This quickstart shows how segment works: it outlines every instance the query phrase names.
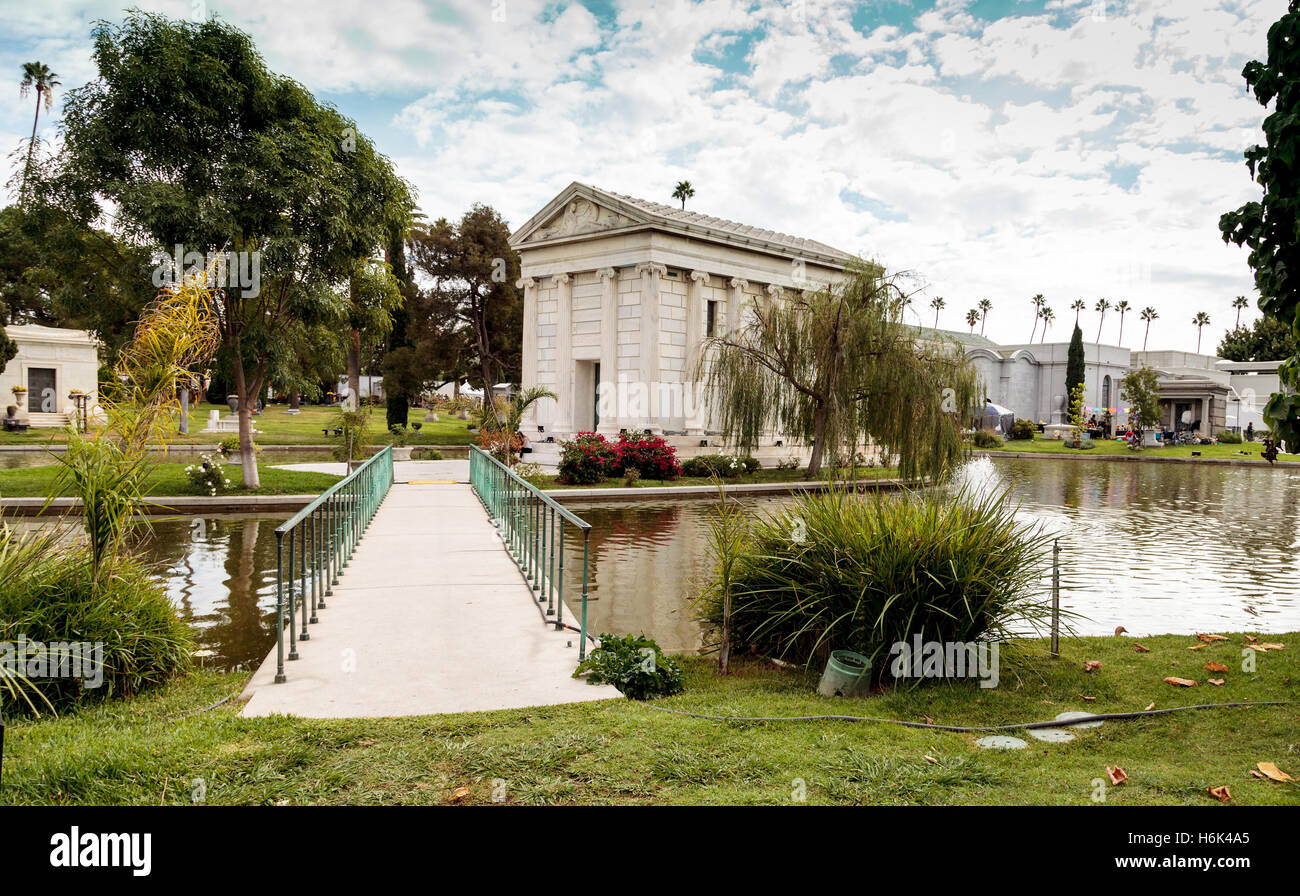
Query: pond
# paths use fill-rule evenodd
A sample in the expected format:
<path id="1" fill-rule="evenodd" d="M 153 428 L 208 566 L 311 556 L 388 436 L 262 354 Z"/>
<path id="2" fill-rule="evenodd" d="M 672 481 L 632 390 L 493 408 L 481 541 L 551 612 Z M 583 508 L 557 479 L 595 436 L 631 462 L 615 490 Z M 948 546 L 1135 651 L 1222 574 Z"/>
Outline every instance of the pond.
<path id="1" fill-rule="evenodd" d="M 1119 624 L 1135 635 L 1234 630 L 1300 630 L 1300 469 L 1008 458 L 972 462 L 961 475 L 979 487 L 1008 489 L 1023 518 L 1059 533 L 1062 551 L 1062 605 L 1085 617 L 1075 625 L 1080 634 L 1108 634 Z M 575 505 L 573 510 L 592 524 L 589 630 L 648 634 L 672 651 L 690 651 L 700 646 L 700 629 L 692 617 L 692 600 L 710 571 L 703 538 L 708 502 L 650 502 Z M 158 564 L 170 595 L 197 629 L 209 661 L 225 667 L 258 665 L 274 643 L 275 528 L 284 517 L 221 516 L 200 520 L 157 520 L 147 551 Z M 580 541 L 568 544 L 566 594 L 579 594 Z M 790 499 L 770 498 L 746 502 L 757 510 Z"/>

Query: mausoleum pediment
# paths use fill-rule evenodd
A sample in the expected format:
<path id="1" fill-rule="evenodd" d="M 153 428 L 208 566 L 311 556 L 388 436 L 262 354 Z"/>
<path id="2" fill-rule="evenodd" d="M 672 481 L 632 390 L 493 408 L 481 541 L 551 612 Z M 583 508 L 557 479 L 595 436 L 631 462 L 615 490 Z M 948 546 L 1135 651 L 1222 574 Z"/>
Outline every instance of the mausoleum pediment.
<path id="1" fill-rule="evenodd" d="M 561 210 L 539 225 L 521 241 L 525 244 L 606 231 L 642 223 L 583 196 L 576 196 L 565 202 Z"/>

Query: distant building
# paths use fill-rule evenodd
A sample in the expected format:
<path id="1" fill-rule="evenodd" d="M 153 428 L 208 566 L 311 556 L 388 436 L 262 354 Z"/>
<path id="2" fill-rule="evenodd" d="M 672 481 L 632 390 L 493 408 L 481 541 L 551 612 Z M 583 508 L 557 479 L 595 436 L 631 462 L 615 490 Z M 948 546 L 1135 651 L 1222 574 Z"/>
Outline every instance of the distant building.
<path id="1" fill-rule="evenodd" d="M 92 415 L 98 412 L 95 396 L 98 388 L 99 357 L 97 341 L 89 331 L 33 325 L 10 325 L 4 329 L 18 347 L 17 355 L 9 361 L 0 375 L 0 402 L 16 407 L 18 417 L 34 427 L 60 427 L 68 425 L 77 409 L 71 396 L 75 390 L 88 395 Z M 26 391 L 14 392 L 16 386 Z"/>

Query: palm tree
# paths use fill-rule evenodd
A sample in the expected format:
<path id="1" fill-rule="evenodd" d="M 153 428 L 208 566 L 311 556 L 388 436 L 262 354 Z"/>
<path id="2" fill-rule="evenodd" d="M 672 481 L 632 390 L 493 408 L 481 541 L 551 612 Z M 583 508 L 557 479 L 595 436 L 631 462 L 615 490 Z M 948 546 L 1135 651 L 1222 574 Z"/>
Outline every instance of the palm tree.
<path id="1" fill-rule="evenodd" d="M 42 103 L 48 113 L 51 109 L 53 100 L 53 89 L 61 85 L 56 74 L 40 61 L 26 63 L 23 66 L 23 78 L 20 84 L 20 96 L 25 97 L 34 89 L 36 93 L 36 109 L 31 139 L 29 146 L 20 193 L 24 193 L 30 168 Z"/>
<path id="2" fill-rule="evenodd" d="M 1121 300 L 1114 306 L 1120 316 L 1120 326 L 1118 344 L 1122 345 L 1122 340 L 1124 320 L 1125 315 L 1131 308 L 1130 303 L 1126 300 Z"/>
<path id="3" fill-rule="evenodd" d="M 1148 306 L 1141 311 L 1139 316 L 1146 324 L 1143 346 L 1144 353 L 1147 347 L 1147 341 L 1149 334 L 1150 323 L 1154 320 L 1158 318 L 1158 313 L 1154 307 Z"/>
<path id="4" fill-rule="evenodd" d="M 1097 343 L 1099 344 L 1106 311 L 1113 306 L 1107 299 L 1103 298 L 1098 300 L 1095 308 L 1100 314 L 1099 329 L 1097 339 Z"/>
<path id="5" fill-rule="evenodd" d="M 965 319 L 969 326 L 971 334 L 973 334 L 975 324 L 980 320 L 980 314 L 978 310 L 974 309 L 970 309 L 967 313 Z"/>
<path id="6" fill-rule="evenodd" d="M 1235 327 L 1240 327 L 1240 315 L 1242 310 L 1248 307 L 1249 303 L 1248 299 L 1244 296 L 1239 295 L 1232 301 L 1232 307 L 1236 309 L 1237 313 L 1236 318 Z"/>
<path id="7" fill-rule="evenodd" d="M 1031 300 L 1035 308 L 1034 325 L 1031 331 L 1031 338 L 1030 343 L 1032 343 L 1033 337 L 1036 333 L 1039 318 L 1041 318 L 1046 301 L 1042 294 L 1036 294 Z"/>
<path id="8" fill-rule="evenodd" d="M 685 207 L 685 201 L 695 195 L 695 191 L 689 181 L 681 181 L 676 186 L 672 194 L 673 198 L 681 200 L 682 211 Z"/>
<path id="9" fill-rule="evenodd" d="M 1044 342 L 1050 324 L 1054 321 L 1055 315 L 1054 311 L 1049 307 L 1044 307 L 1040 314 L 1043 320 L 1043 332 L 1040 341 L 1040 345 Z"/>
<path id="10" fill-rule="evenodd" d="M 985 323 L 989 310 L 991 310 L 992 304 L 990 300 L 986 299 L 980 299 L 977 305 L 981 313 L 980 325 L 981 323 L 981 336 L 984 336 L 985 328 Z"/>
<path id="11" fill-rule="evenodd" d="M 1197 352 L 1199 355 L 1201 348 L 1201 340 L 1202 330 L 1205 325 L 1209 325 L 1211 321 L 1209 315 L 1205 312 L 1201 311 L 1196 314 L 1193 320 L 1194 325 L 1198 328 L 1198 345 Z"/>
<path id="12" fill-rule="evenodd" d="M 939 313 L 946 303 L 944 299 L 941 297 L 936 296 L 930 303 L 931 307 L 935 309 L 935 320 L 934 329 L 938 330 Z"/>
<path id="13" fill-rule="evenodd" d="M 1071 309 L 1076 311 L 1076 326 L 1079 326 L 1079 313 L 1086 308 L 1085 302 L 1081 299 L 1077 299 L 1070 305 Z"/>

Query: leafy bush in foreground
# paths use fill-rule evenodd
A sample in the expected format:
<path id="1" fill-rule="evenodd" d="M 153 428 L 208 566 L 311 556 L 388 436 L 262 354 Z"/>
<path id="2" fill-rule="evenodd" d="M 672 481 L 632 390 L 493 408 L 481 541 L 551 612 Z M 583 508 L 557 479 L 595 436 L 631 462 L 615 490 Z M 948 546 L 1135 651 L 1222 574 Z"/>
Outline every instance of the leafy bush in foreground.
<path id="1" fill-rule="evenodd" d="M 831 649 L 851 649 L 872 659 L 873 675 L 879 680 L 891 645 L 921 635 L 924 641 L 968 642 L 1007 636 L 1010 626 L 1038 625 L 1048 611 L 1040 593 L 1040 576 L 1046 564 L 1049 536 L 1018 523 L 1004 495 L 944 494 L 938 491 L 864 496 L 837 489 L 799 496 L 793 504 L 754 519 L 745 540 L 735 548 L 730 573 L 732 647 L 804 663 L 823 661 Z M 715 632 L 722 628 L 720 589 L 715 585 L 701 599 L 701 616 Z"/>
<path id="2" fill-rule="evenodd" d="M 683 673 L 679 665 L 665 655 L 655 641 L 642 635 L 620 637 L 603 633 L 599 639 L 600 645 L 575 669 L 574 678 L 589 672 L 589 682 L 595 684 L 611 684 L 630 699 L 643 700 L 680 693 L 684 690 Z"/>
<path id="3" fill-rule="evenodd" d="M 8 707 L 23 707 L 30 710 L 61 709 L 84 701 L 129 696 L 168 680 L 187 666 L 194 646 L 188 626 L 177 614 L 162 585 L 150 576 L 148 569 L 137 561 L 120 557 L 101 570 L 97 584 L 91 557 L 76 545 L 61 543 L 58 534 L 21 534 L 0 526 L 0 646 L 9 644 L 9 650 L 0 649 L 5 663 L 15 663 L 15 647 L 24 639 L 50 646 L 64 642 L 102 642 L 103 678 L 99 687 L 87 687 L 85 678 L 14 675 L 0 663 L 0 696 Z"/>

